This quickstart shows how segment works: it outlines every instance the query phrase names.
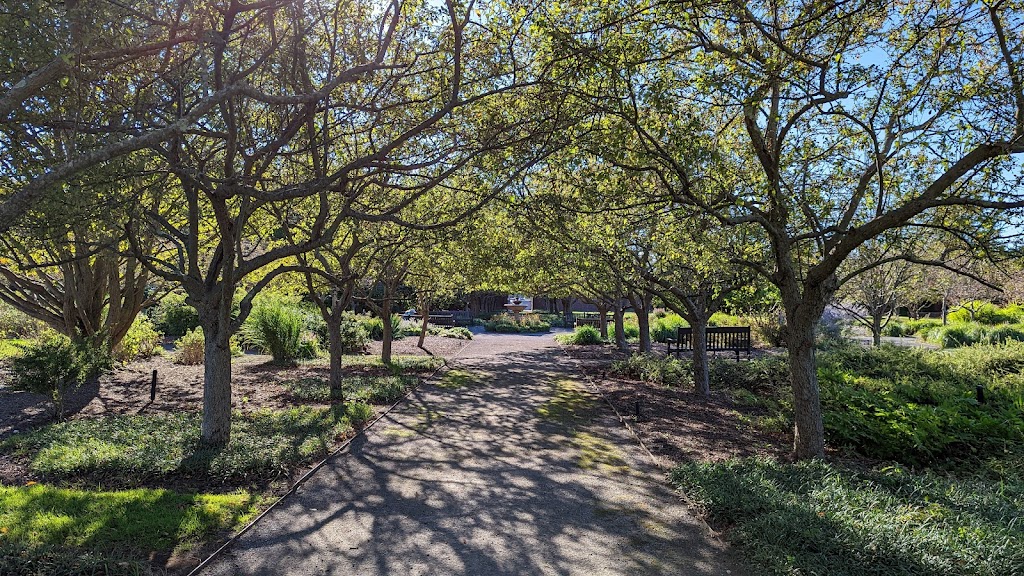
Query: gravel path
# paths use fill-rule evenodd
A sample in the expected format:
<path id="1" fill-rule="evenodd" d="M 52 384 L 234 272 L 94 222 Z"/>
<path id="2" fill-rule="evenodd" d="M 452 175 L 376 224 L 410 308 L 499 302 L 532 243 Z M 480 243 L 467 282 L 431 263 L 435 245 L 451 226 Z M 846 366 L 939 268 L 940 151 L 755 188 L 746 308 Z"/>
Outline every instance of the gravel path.
<path id="1" fill-rule="evenodd" d="M 201 574 L 478 575 L 568 574 L 590 575 L 681 574 L 738 574 L 737 563 L 730 551 L 709 535 L 665 484 L 605 403 L 589 392 L 573 362 L 563 355 L 550 336 L 478 335 L 454 362 L 453 372 L 437 385 L 426 384 L 324 467 L 206 568 Z"/>

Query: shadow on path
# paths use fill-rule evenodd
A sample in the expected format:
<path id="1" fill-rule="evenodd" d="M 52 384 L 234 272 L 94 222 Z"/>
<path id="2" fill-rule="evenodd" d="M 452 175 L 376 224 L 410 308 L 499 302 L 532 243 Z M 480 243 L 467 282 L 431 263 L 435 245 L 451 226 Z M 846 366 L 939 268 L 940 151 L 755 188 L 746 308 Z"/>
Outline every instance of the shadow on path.
<path id="1" fill-rule="evenodd" d="M 455 369 L 471 373 L 475 378 L 451 387 L 424 385 L 399 407 L 353 443 L 216 560 L 202 574 L 455 574 L 478 575 L 562 574 L 717 574 L 736 573 L 730 554 L 697 523 L 649 464 L 637 457 L 639 451 L 608 408 L 577 379 L 572 365 L 549 337 L 479 335 L 455 362 Z"/>

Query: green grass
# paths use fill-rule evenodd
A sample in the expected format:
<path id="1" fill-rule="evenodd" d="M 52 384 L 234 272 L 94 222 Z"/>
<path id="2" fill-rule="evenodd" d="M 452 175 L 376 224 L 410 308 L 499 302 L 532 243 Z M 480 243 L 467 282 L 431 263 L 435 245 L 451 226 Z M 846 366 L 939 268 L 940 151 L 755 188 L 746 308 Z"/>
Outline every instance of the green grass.
<path id="1" fill-rule="evenodd" d="M 22 346 L 26 346 L 30 344 L 31 340 L 21 339 L 0 339 L 0 360 L 2 360 L 18 355 L 22 352 Z"/>
<path id="2" fill-rule="evenodd" d="M 256 513 L 261 502 L 258 497 L 243 491 L 226 494 L 180 493 L 163 489 L 135 489 L 119 491 L 80 490 L 35 484 L 23 487 L 0 487 L 0 572 L 6 575 L 71 573 L 78 574 L 130 574 L 143 572 L 149 554 L 187 549 L 217 533 L 240 526 Z"/>
<path id="3" fill-rule="evenodd" d="M 11 437 L 0 444 L 0 449 L 27 457 L 32 471 L 47 479 L 67 481 L 97 481 L 109 486 L 137 485 L 141 482 L 156 482 L 174 478 L 189 478 L 232 483 L 263 481 L 286 472 L 294 466 L 326 455 L 337 439 L 352 433 L 354 427 L 372 416 L 372 409 L 364 403 L 321 408 L 301 407 L 281 412 L 266 411 L 233 415 L 231 442 L 224 448 L 205 448 L 200 443 L 200 416 L 196 414 L 117 416 L 67 421 Z"/>
<path id="4" fill-rule="evenodd" d="M 956 475 L 930 471 L 916 473 L 898 465 L 865 470 L 817 461 L 789 464 L 757 459 L 710 463 L 686 463 L 671 472 L 671 481 L 700 504 L 713 527 L 727 530 L 728 539 L 739 546 L 758 574 L 901 575 L 1020 575 L 1024 566 L 1024 456 L 1020 455 L 972 466 L 973 473 Z"/>
<path id="5" fill-rule="evenodd" d="M 404 395 L 407 390 L 415 384 L 417 378 L 409 376 L 348 376 L 342 379 L 342 384 L 346 400 L 356 400 L 374 404 L 389 404 L 395 402 Z M 328 403 L 331 401 L 328 381 L 318 378 L 303 378 L 282 383 L 294 399 L 299 401 L 308 402 Z"/>

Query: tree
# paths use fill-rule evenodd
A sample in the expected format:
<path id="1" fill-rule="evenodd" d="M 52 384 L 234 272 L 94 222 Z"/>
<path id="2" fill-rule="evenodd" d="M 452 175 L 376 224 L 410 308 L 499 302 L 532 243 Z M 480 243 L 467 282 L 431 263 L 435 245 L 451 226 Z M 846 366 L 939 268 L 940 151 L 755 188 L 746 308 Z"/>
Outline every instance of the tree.
<path id="1" fill-rule="evenodd" d="M 141 259 L 153 274 L 182 285 L 198 312 L 205 339 L 203 441 L 214 445 L 228 442 L 230 430 L 230 338 L 249 314 L 254 296 L 278 275 L 298 271 L 295 257 L 329 244 L 344 224 L 354 222 L 386 223 L 412 227 L 432 225 L 402 221 L 403 210 L 435 192 L 462 203 L 470 214 L 539 152 L 532 144 L 534 117 L 510 117 L 516 107 L 501 107 L 523 83 L 503 81 L 507 74 L 522 73 L 524 83 L 529 81 L 528 72 L 491 54 L 487 28 L 472 28 L 471 12 L 448 2 L 442 10 L 393 2 L 378 7 L 355 2 L 330 3 L 283 1 L 220 6 L 190 5 L 188 19 L 208 28 L 209 43 L 192 52 L 179 45 L 172 54 L 173 73 L 164 74 L 159 89 L 161 115 L 199 126 L 149 149 L 173 180 L 178 200 L 162 211 L 142 210 L 128 237 L 134 239 L 147 230 L 165 242 L 159 255 Z M 455 178 L 462 173 L 483 174 L 485 166 L 498 176 Z M 232 297 L 239 286 L 246 289 L 234 314 Z"/>
<path id="2" fill-rule="evenodd" d="M 837 304 L 871 332 L 874 346 L 880 346 L 882 332 L 900 306 L 908 302 L 920 267 L 913 262 L 915 257 L 906 238 L 899 237 L 889 240 L 875 239 L 864 244 L 848 258 L 840 273 L 845 280 L 840 280 L 841 287 L 837 294 Z"/>
<path id="3" fill-rule="evenodd" d="M 968 207 L 987 214 L 1022 205 L 1012 156 L 1024 152 L 1024 92 L 1020 69 L 1022 21 L 1016 5 L 971 3 L 890 5 L 867 2 L 823 5 L 812 1 L 760 7 L 737 2 L 660 4 L 624 22 L 617 13 L 614 30 L 629 26 L 650 32 L 601 45 L 612 25 L 571 36 L 573 43 L 589 45 L 609 97 L 600 101 L 602 113 L 614 114 L 632 127 L 639 148 L 650 158 L 642 168 L 656 171 L 666 181 L 677 201 L 698 207 L 725 225 L 757 225 L 770 243 L 770 259 L 745 262 L 779 288 L 786 317 L 785 332 L 794 397 L 794 454 L 799 458 L 819 457 L 825 450 L 814 346 L 815 326 L 840 285 L 838 270 L 862 244 L 888 231 L 911 225 L 963 230 L 972 223 L 940 218 L 946 207 Z M 711 166 L 725 162 L 740 178 L 734 189 L 707 194 L 696 182 L 717 177 Z"/>

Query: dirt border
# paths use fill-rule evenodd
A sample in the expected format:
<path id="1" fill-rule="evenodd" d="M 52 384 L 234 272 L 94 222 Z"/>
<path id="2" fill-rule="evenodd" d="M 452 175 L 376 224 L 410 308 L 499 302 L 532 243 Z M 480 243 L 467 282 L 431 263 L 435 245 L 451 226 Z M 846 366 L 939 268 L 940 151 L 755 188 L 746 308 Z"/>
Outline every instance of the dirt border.
<path id="1" fill-rule="evenodd" d="M 420 385 L 433 379 L 440 373 L 450 368 L 450 363 L 460 356 L 469 346 L 469 340 L 458 351 L 449 358 L 444 358 L 443 364 L 427 376 L 417 379 L 416 385 L 407 389 L 405 393 L 370 422 L 362 427 L 353 435 L 304 474 L 283 494 L 269 506 L 187 573 L 187 576 L 196 576 L 207 566 L 215 560 L 226 550 L 287 498 L 295 493 L 298 488 L 310 478 L 330 460 L 349 447 L 351 443 L 372 428 L 375 424 L 386 416 L 397 406 L 408 398 Z"/>

